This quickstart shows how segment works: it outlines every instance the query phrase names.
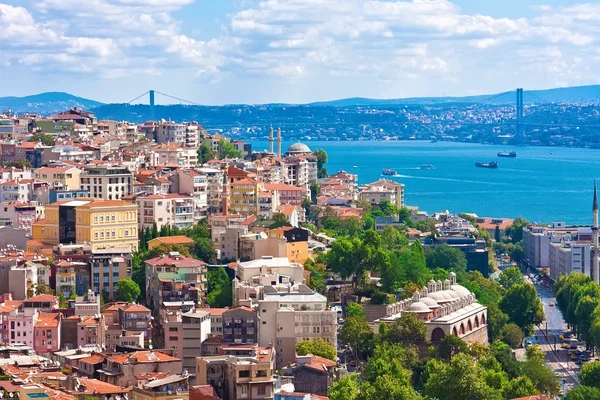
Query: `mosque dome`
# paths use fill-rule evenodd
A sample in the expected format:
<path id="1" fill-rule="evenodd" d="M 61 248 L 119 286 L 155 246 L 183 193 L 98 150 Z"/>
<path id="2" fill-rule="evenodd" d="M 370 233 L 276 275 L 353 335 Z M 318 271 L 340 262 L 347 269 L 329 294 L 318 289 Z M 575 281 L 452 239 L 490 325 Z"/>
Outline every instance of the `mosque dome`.
<path id="1" fill-rule="evenodd" d="M 303 154 L 312 153 L 312 152 L 308 146 L 302 143 L 298 142 L 293 144 L 287 149 L 286 154 L 289 155 Z"/>
<path id="2" fill-rule="evenodd" d="M 447 296 L 449 296 L 450 299 L 458 299 L 463 296 L 460 295 L 460 294 L 453 290 L 448 290 L 444 291 Z"/>
<path id="3" fill-rule="evenodd" d="M 421 302 L 425 304 L 430 308 L 438 308 L 439 306 L 439 304 L 432 298 L 428 297 L 424 297 L 420 299 L 420 303 Z"/>
<path id="4" fill-rule="evenodd" d="M 453 285 L 452 284 L 451 289 L 455 292 L 461 297 L 465 297 L 471 294 L 471 293 L 468 289 L 463 286 L 459 285 Z"/>
<path id="5" fill-rule="evenodd" d="M 419 313 L 427 313 L 431 312 L 431 311 L 428 305 L 420 301 L 418 301 L 411 304 L 409 310 L 410 312 Z"/>
<path id="6" fill-rule="evenodd" d="M 437 302 L 446 302 L 452 299 L 448 298 L 443 291 L 438 291 L 436 292 L 430 293 L 428 297 L 429 297 Z"/>

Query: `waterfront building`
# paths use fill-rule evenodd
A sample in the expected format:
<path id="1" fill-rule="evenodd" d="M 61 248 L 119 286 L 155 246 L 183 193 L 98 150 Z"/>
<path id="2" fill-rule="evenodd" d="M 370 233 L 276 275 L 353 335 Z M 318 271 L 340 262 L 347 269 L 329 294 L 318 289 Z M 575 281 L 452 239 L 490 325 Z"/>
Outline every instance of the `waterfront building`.
<path id="1" fill-rule="evenodd" d="M 404 185 L 387 179 L 381 179 L 375 182 L 367 184 L 361 187 L 358 197 L 361 200 L 367 201 L 373 205 L 378 205 L 381 201 L 385 200 L 393 204 L 399 208 L 404 207 Z"/>

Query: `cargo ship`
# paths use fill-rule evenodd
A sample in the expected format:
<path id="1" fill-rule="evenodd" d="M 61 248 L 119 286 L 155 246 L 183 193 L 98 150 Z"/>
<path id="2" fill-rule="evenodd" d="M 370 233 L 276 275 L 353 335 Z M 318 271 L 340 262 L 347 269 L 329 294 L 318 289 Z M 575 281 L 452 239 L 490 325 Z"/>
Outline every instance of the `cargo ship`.
<path id="1" fill-rule="evenodd" d="M 475 163 L 475 166 L 480 168 L 484 168 L 497 169 L 498 167 L 498 163 L 494 161 L 492 161 L 488 163 Z"/>
<path id="2" fill-rule="evenodd" d="M 397 172 L 394 170 L 390 168 L 389 168 L 382 170 L 382 175 L 390 176 L 393 175 L 397 175 Z"/>
<path id="3" fill-rule="evenodd" d="M 517 153 L 514 151 L 510 152 L 498 152 L 497 155 L 498 157 L 515 158 L 517 157 Z"/>

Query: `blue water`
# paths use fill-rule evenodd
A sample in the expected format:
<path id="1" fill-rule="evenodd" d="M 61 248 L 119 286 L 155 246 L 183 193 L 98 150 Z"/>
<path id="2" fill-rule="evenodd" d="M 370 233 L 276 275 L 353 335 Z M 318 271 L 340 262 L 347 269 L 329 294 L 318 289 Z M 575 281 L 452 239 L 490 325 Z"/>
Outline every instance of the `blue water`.
<path id="1" fill-rule="evenodd" d="M 341 169 L 358 174 L 360 184 L 379 180 L 383 168 L 393 168 L 399 175 L 387 178 L 405 184 L 405 202 L 429 213 L 447 210 L 458 213 L 469 212 L 488 217 L 510 217 L 523 216 L 531 221 L 542 222 L 562 221 L 571 224 L 590 224 L 593 192 L 593 180 L 600 177 L 600 150 L 550 147 L 518 147 L 440 142 L 436 143 L 412 141 L 326 142 L 306 141 L 307 145 L 313 150 L 319 148 L 325 149 L 329 157 L 327 168 L 331 175 Z M 493 160 L 499 162 L 499 169 L 475 168 L 474 162 L 488 162 Z M 496 152 L 517 150 L 518 158 L 497 158 Z M 257 151 L 268 148 L 268 142 L 253 142 L 253 150 Z M 432 164 L 437 168 L 433 170 L 422 170 L 418 168 L 423 164 Z M 284 142 L 282 146 L 283 152 L 292 143 Z"/>

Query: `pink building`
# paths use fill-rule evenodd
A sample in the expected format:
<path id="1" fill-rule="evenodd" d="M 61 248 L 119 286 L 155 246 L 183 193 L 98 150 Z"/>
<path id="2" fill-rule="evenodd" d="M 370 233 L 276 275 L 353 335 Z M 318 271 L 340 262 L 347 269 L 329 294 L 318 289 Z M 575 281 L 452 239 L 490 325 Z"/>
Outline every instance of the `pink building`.
<path id="1" fill-rule="evenodd" d="M 43 354 L 58 351 L 60 350 L 60 331 L 62 314 L 58 313 L 38 313 L 33 332 L 35 338 L 34 349 L 38 354 Z"/>

